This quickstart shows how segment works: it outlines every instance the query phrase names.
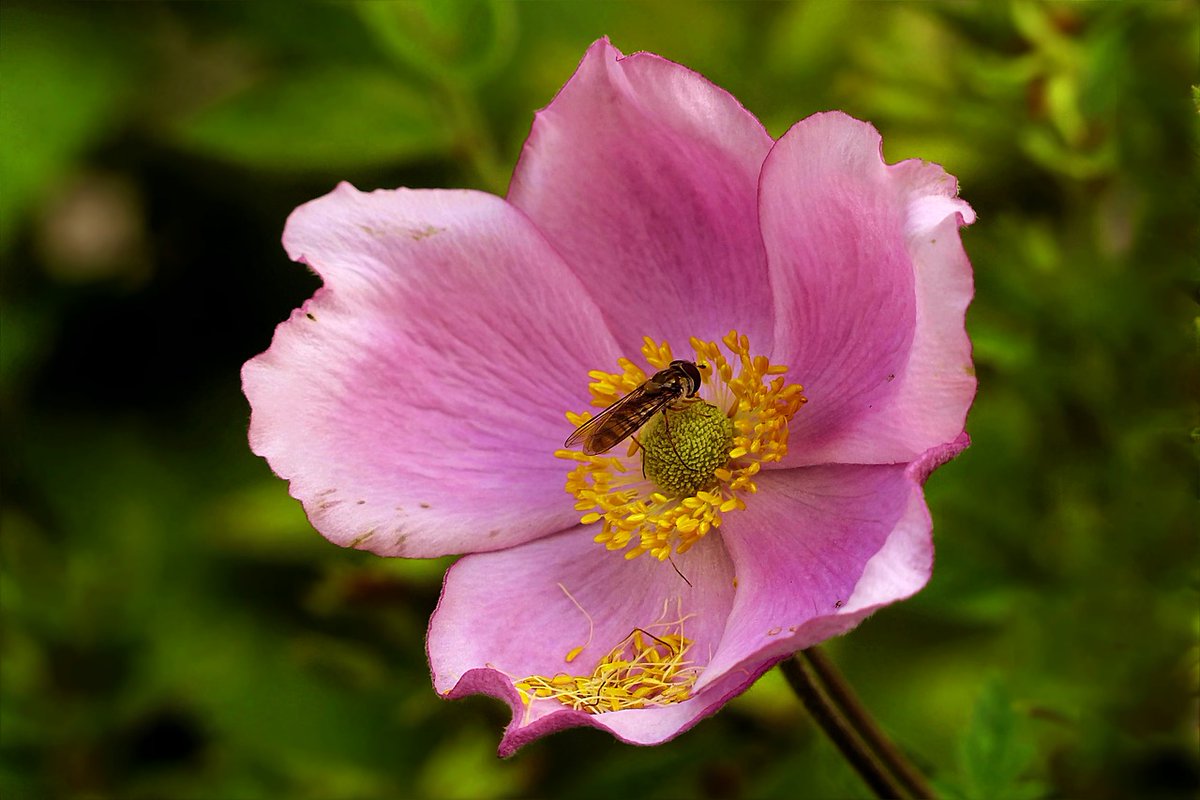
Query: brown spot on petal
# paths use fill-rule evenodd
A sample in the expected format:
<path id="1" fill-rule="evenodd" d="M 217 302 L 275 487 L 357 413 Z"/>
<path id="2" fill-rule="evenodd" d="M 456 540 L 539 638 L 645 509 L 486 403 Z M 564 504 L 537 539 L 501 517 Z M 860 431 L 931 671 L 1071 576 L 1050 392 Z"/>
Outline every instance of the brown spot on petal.
<path id="1" fill-rule="evenodd" d="M 419 504 L 422 509 L 427 509 L 431 508 L 431 504 L 423 502 Z"/>
<path id="2" fill-rule="evenodd" d="M 488 531 L 488 537 L 493 538 L 497 537 L 501 533 L 501 529 L 493 529 Z"/>
<path id="3" fill-rule="evenodd" d="M 409 229 L 408 236 L 415 241 L 419 241 L 445 231 L 445 228 L 438 228 L 431 225 L 427 225 L 419 229 Z"/>
<path id="4" fill-rule="evenodd" d="M 782 631 L 782 627 L 774 627 L 766 632 L 768 636 L 776 636 Z"/>
<path id="5" fill-rule="evenodd" d="M 305 317 L 310 320 L 310 321 L 316 322 L 316 317 L 311 313 L 306 312 Z"/>
<path id="6" fill-rule="evenodd" d="M 360 535 L 350 542 L 349 547 L 356 548 L 371 538 L 377 533 L 377 529 L 372 529 Z"/>
<path id="7" fill-rule="evenodd" d="M 356 505 L 363 505 L 367 502 L 363 499 L 360 499 L 356 501 Z"/>
<path id="8" fill-rule="evenodd" d="M 419 241 L 445 231 L 445 228 L 440 228 L 427 224 L 421 227 L 389 226 L 381 228 L 365 225 L 356 226 L 363 232 L 369 236 L 380 238 L 391 236 L 404 236 L 415 241 Z"/>

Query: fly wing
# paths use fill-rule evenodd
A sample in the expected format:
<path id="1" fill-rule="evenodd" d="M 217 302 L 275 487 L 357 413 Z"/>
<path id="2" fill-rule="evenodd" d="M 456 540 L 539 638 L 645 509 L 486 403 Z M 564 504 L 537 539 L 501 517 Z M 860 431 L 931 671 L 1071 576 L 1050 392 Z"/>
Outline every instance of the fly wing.
<path id="1" fill-rule="evenodd" d="M 643 385 L 623 397 L 577 428 L 565 442 L 565 447 L 572 448 L 582 443 L 584 454 L 598 455 L 608 451 L 639 429 L 672 400 L 671 393 L 649 390 Z"/>

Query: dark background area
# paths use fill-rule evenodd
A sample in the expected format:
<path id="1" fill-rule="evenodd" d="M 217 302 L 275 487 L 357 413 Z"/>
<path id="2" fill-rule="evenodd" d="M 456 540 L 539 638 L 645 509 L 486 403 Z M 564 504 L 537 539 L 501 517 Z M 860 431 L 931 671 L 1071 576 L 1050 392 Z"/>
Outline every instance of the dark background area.
<path id="1" fill-rule="evenodd" d="M 332 546 L 313 531 L 266 464 L 248 452 L 238 369 L 319 283 L 278 245 L 286 214 L 345 179 L 362 188 L 465 186 L 502 193 L 535 109 L 547 104 L 593 39 L 606 34 L 624 51 L 651 50 L 690 66 L 731 91 L 777 135 L 811 112 L 838 107 L 879 127 L 889 162 L 916 156 L 944 164 L 980 217 L 964 234 L 979 289 L 968 318 L 981 388 L 967 426 L 975 444 L 928 483 L 939 555 L 930 587 L 827 647 L 884 726 L 949 797 L 1188 797 L 1196 795 L 1200 666 L 1194 446 L 1197 154 L 1197 3 L 1052 3 L 971 1 L 951 3 L 5 3 L 0 14 L 0 472 L 3 478 L 0 543 L 0 793 L 5 797 L 255 798 L 500 797 L 866 797 L 868 792 L 808 720 L 777 673 L 674 742 L 652 749 L 629 748 L 596 731 L 570 731 L 535 743 L 507 762 L 494 757 L 507 709 L 489 698 L 441 702 L 429 683 L 422 638 L 447 562 L 390 561 Z"/>

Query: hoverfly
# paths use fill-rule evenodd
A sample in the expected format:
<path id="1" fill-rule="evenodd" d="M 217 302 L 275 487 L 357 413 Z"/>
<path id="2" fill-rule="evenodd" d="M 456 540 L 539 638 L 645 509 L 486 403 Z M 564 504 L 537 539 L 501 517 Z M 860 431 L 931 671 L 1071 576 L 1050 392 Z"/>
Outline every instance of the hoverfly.
<path id="1" fill-rule="evenodd" d="M 566 440 L 565 447 L 572 448 L 582 443 L 584 453 L 588 455 L 603 454 L 640 429 L 658 413 L 678 404 L 693 401 L 701 385 L 701 374 L 708 366 L 682 360 L 673 360 L 667 367 L 655 373 L 638 387 L 606 408 L 596 416 L 579 426 Z"/>

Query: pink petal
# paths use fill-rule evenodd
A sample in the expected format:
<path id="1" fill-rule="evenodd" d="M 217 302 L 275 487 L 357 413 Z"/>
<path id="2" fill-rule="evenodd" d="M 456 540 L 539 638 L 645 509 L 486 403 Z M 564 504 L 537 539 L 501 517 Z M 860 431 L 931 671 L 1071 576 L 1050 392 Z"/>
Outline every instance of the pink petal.
<path id="1" fill-rule="evenodd" d="M 500 751 L 505 755 L 531 739 L 565 727 L 590 725 L 608 730 L 624 740 L 643 744 L 665 741 L 717 708 L 731 694 L 744 688 L 753 678 L 741 673 L 702 696 L 673 706 L 594 714 L 571 710 L 551 699 L 537 699 L 524 707 L 512 682 L 533 675 L 590 674 L 599 660 L 639 627 L 645 629 L 662 619 L 694 614 L 683 625 L 685 635 L 695 642 L 688 656 L 703 666 L 722 635 L 734 594 L 731 564 L 717 536 L 709 537 L 685 554 L 674 556 L 674 563 L 693 585 L 689 586 L 671 566 L 645 556 L 630 561 L 591 541 L 594 530 L 582 527 L 504 551 L 467 556 L 456 563 L 447 574 L 439 606 L 430 623 L 428 647 L 435 688 L 448 698 L 483 692 L 508 701 L 514 714 Z M 590 617 L 594 625 L 590 643 L 571 664 L 564 660 L 569 651 L 588 642 Z"/>
<path id="2" fill-rule="evenodd" d="M 932 566 L 932 522 L 921 492 L 917 490 L 919 504 L 915 504 L 911 498 L 905 515 L 880 550 L 869 561 L 851 597 L 840 609 L 838 617 L 857 617 L 838 633 L 848 630 L 875 610 L 915 594 L 928 582 Z M 905 476 L 918 487 L 922 486 L 932 472 L 958 455 L 971 443 L 965 431 L 951 442 L 931 448 L 906 468 Z"/>
<path id="3" fill-rule="evenodd" d="M 885 463 L 911 460 L 934 445 L 953 440 L 961 431 L 976 388 L 963 316 L 974 291 L 970 267 L 962 248 L 957 228 L 974 220 L 972 209 L 956 197 L 956 182 L 939 167 L 911 160 L 889 167 L 882 161 L 880 135 L 869 125 L 833 111 L 801 121 L 779 140 L 763 167 L 760 210 L 776 300 L 776 333 L 774 359 L 790 366 L 789 376 L 803 384 L 809 401 L 793 422 L 790 463 Z"/>
<path id="4" fill-rule="evenodd" d="M 756 667 L 850 630 L 877 608 L 910 596 L 926 584 L 932 568 L 931 523 L 920 486 L 931 470 L 966 447 L 965 435 L 955 442 L 934 449 L 910 465 L 828 465 L 773 471 L 761 476 L 758 493 L 749 501 L 747 509 L 729 517 L 720 531 L 735 566 L 738 587 L 725 635 L 697 686 L 699 690 L 729 674 Z"/>
<path id="5" fill-rule="evenodd" d="M 498 750 L 500 757 L 509 757 L 525 745 L 539 738 L 567 728 L 588 726 L 606 731 L 627 744 L 650 745 L 660 744 L 677 736 L 720 709 L 726 702 L 744 691 L 765 672 L 778 663 L 777 659 L 737 673 L 728 674 L 714 684 L 707 685 L 703 693 L 681 703 L 651 708 L 624 710 L 595 715 L 557 705 L 557 709 L 537 705 L 554 701 L 536 701 L 528 717 L 510 677 L 499 671 L 489 668 L 472 669 L 463 676 L 453 689 L 443 694 L 448 699 L 456 699 L 475 694 L 484 694 L 506 700 L 514 712 L 513 720 L 506 729 Z"/>
<path id="6" fill-rule="evenodd" d="M 640 53 L 625 57 L 603 38 L 589 49 L 577 71 L 548 107 L 538 113 L 513 177 L 508 199 L 528 214 L 601 301 L 606 320 L 625 353 L 637 353 L 643 334 L 670 341 L 681 353 L 692 335 L 717 340 L 735 326 L 765 350 L 772 334 L 772 305 L 757 216 L 757 182 L 761 164 L 773 142 L 759 122 L 730 95 L 691 70 L 652 54 Z"/>
<path id="7" fill-rule="evenodd" d="M 290 256 L 313 267 L 327 285 L 277 329 L 270 349 L 245 365 L 242 384 L 251 405 L 250 446 L 287 480 L 317 529 L 334 542 L 389 555 L 420 557 L 505 547 L 575 525 L 578 515 L 563 490 L 565 467 L 552 455 L 571 430 L 562 412 L 586 406 L 586 371 L 618 355 L 596 308 L 582 286 L 526 219 L 502 199 L 476 192 L 403 190 L 365 194 L 344 183 L 331 193 L 294 211 L 283 238 Z"/>

